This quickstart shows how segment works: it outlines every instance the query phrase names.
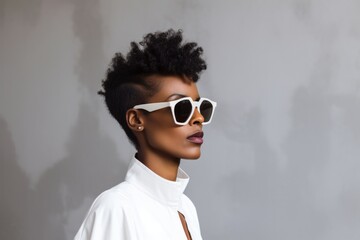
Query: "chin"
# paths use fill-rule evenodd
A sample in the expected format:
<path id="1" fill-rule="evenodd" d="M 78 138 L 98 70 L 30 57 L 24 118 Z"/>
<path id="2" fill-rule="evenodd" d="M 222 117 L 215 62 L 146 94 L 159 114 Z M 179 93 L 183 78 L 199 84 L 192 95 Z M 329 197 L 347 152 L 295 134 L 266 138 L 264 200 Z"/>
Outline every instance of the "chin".
<path id="1" fill-rule="evenodd" d="M 182 159 L 195 160 L 199 158 L 200 158 L 201 154 L 201 151 L 199 150 L 197 151 L 187 152 L 189 153 L 185 154 L 181 157 Z"/>

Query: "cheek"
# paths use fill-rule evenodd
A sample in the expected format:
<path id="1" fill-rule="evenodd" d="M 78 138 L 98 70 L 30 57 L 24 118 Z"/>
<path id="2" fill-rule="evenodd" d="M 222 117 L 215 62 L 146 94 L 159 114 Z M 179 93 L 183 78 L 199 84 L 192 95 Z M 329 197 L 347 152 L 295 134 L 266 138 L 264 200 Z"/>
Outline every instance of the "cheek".
<path id="1" fill-rule="evenodd" d="M 200 146 L 192 143 L 187 140 L 187 136 L 191 133 L 191 130 L 187 129 L 187 126 L 179 126 L 175 124 L 171 115 L 164 114 L 163 116 L 153 115 L 152 118 L 147 119 L 147 122 L 145 134 L 146 140 L 148 145 L 152 150 L 157 151 L 166 152 L 167 154 L 181 158 L 191 159 L 195 159 L 200 157 Z"/>
<path id="2" fill-rule="evenodd" d="M 150 145 L 157 148 L 169 148 L 178 147 L 178 148 L 185 144 L 186 140 L 186 133 L 183 132 L 185 131 L 181 131 L 181 126 L 180 128 L 175 126 L 169 126 L 166 124 L 162 124 L 160 125 L 155 125 L 151 127 L 149 127 L 147 132 L 146 132 L 149 145 Z"/>

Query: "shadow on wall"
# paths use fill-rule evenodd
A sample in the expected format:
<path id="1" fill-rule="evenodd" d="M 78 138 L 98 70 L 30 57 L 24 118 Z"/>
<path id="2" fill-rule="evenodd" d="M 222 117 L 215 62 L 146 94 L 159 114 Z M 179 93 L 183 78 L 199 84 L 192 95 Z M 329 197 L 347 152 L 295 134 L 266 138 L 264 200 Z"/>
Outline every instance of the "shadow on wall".
<path id="1" fill-rule="evenodd" d="M 69 140 L 67 145 L 68 155 L 54 166 L 46 171 L 42 176 L 33 193 L 33 197 L 29 209 L 39 209 L 36 219 L 38 222 L 34 229 L 44 233 L 32 232 L 30 239 L 67 239 L 66 233 L 64 228 L 67 223 L 69 213 L 81 206 L 86 198 L 92 199 L 102 191 L 118 183 L 124 174 L 128 166 L 122 165 L 120 160 L 116 159 L 117 154 L 115 145 L 110 139 L 106 137 L 99 131 L 98 120 L 88 105 L 83 104 L 80 108 L 78 123 L 74 128 L 72 132 L 72 136 Z M 78 222 L 76 226 L 71 226 L 75 232 L 82 222 Z M 30 221 L 28 225 L 34 225 Z M 104 157 L 104 155 L 113 157 Z"/>
<path id="2" fill-rule="evenodd" d="M 26 219 L 24 218 L 28 209 L 26 199 L 28 198 L 30 190 L 28 185 L 29 183 L 28 178 L 17 163 L 16 156 L 16 149 L 6 122 L 1 115 L 0 117 L 0 195 L 1 193 L 0 202 L 0 224 L 1 228 L 0 235 L 0 239 L 26 239 Z"/>
<path id="3" fill-rule="evenodd" d="M 74 1 L 70 3 L 75 5 L 73 20 L 74 33 L 81 43 L 81 49 L 76 71 L 81 87 L 86 89 L 92 97 L 88 100 L 82 102 L 79 111 L 77 122 L 70 131 L 70 136 L 66 145 L 66 156 L 45 172 L 34 187 L 30 187 L 30 183 L 28 178 L 17 163 L 16 150 L 10 131 L 4 119 L 0 117 L 0 156 L 1 160 L 0 171 L 1 182 L 0 215 L 0 222 L 1 226 L 0 239 L 18 240 L 23 239 L 45 239 L 62 240 L 72 238 L 80 226 L 82 219 L 75 223 L 69 223 L 69 214 L 81 208 L 87 199 L 92 199 L 102 191 L 113 186 L 123 179 L 128 165 L 119 160 L 114 142 L 100 131 L 98 115 L 99 107 L 94 99 L 98 97 L 96 94 L 103 71 L 99 75 L 99 68 L 104 65 L 103 56 L 101 20 L 97 0 L 92 1 Z M 81 219 L 87 212 L 83 212 Z M 85 206 L 87 209 L 91 206 Z"/>
<path id="4" fill-rule="evenodd" d="M 331 135 L 335 123 L 332 114 L 334 108 L 342 114 L 344 123 L 342 131 L 350 132 L 351 142 L 359 142 L 360 130 L 358 123 L 360 119 L 360 112 L 355 110 L 360 106 L 359 98 L 346 95 L 336 96 L 329 93 L 330 84 L 334 62 L 328 55 L 324 54 L 319 60 L 308 85 L 299 87 L 295 90 L 292 100 L 292 107 L 289 112 L 291 119 L 290 129 L 281 147 L 286 155 L 287 163 L 286 168 L 282 169 L 278 168 L 276 161 L 278 157 L 265 136 L 261 131 L 261 111 L 257 108 L 251 109 L 246 116 L 246 130 L 243 136 L 237 138 L 231 137 L 236 141 L 252 146 L 254 153 L 255 167 L 253 171 L 241 171 L 230 175 L 219 182 L 220 196 L 231 196 L 231 199 L 238 199 L 234 204 L 229 203 L 223 217 L 217 219 L 225 219 L 229 213 L 240 217 L 238 222 L 234 221 L 223 226 L 221 222 L 217 223 L 230 235 L 222 237 L 231 239 L 232 234 L 251 237 L 247 239 L 328 239 L 332 231 L 344 234 L 343 229 L 351 236 L 358 233 L 358 228 L 348 223 L 346 227 L 341 225 L 349 219 L 355 219 L 354 222 L 358 222 L 359 217 L 354 214 L 358 204 L 348 199 L 354 199 L 359 190 L 354 188 L 347 192 L 335 186 L 324 188 L 333 177 L 328 175 L 329 167 L 334 166 L 341 168 L 344 164 L 348 180 L 342 179 L 343 183 L 356 183 L 358 178 L 349 169 L 359 164 L 358 162 L 344 156 L 338 159 L 331 159 Z M 345 173 L 337 169 L 331 169 L 333 176 L 340 176 Z M 236 183 L 232 187 L 220 188 L 231 182 Z M 335 191 L 337 199 L 329 201 L 325 198 L 334 196 Z M 319 199 L 328 207 L 321 208 L 318 203 Z M 347 206 L 338 204 L 347 199 Z M 352 209 L 351 213 L 346 216 L 346 209 Z M 220 238 L 214 231 L 213 236 Z"/>
<path id="5" fill-rule="evenodd" d="M 90 110 L 89 106 L 83 105 L 80 109 L 79 121 L 72 130 L 72 135 L 67 144 L 68 155 L 43 174 L 35 188 L 30 188 L 28 179 L 17 163 L 15 146 L 5 121 L 0 116 L 0 156 L 1 160 L 0 171 L 1 180 L 0 219 L 1 228 L 0 239 L 10 239 L 14 240 L 27 239 L 67 239 L 65 228 L 68 218 L 68 213 L 75 209 L 79 208 L 86 198 L 92 199 L 102 191 L 118 183 L 125 173 L 127 167 L 118 160 L 115 145 L 111 140 L 103 136 L 99 131 L 97 119 Z M 76 231 L 81 222 L 72 228 Z M 103 157 L 103 153 L 114 158 Z"/>
<path id="6" fill-rule="evenodd" d="M 263 239 L 267 237 L 271 239 L 309 239 L 313 238 L 320 239 L 330 224 L 325 212 L 318 210 L 312 203 L 317 188 L 316 183 L 309 180 L 309 176 L 320 174 L 329 160 L 331 121 L 330 109 L 332 104 L 327 93 L 330 78 L 329 74 L 332 64 L 326 57 L 320 59 L 314 71 L 314 75 L 307 87 L 299 87 L 294 93 L 292 100 L 292 109 L 290 110 L 291 126 L 282 147 L 288 161 L 285 170 L 277 167 L 276 160 L 278 156 L 269 143 L 266 137 L 261 131 L 261 110 L 253 109 L 247 114 L 247 131 L 243 141 L 251 145 L 254 150 L 255 168 L 253 172 L 243 172 L 231 175 L 221 183 L 224 184 L 237 181 L 238 183 L 235 189 L 231 189 L 231 193 L 222 193 L 231 195 L 233 199 L 238 199 L 237 203 L 239 216 L 243 216 L 242 226 L 246 226 L 240 233 L 237 223 L 227 225 L 227 231 L 245 236 L 252 236 L 252 239 Z M 283 225 L 291 219 L 291 224 Z M 261 217 L 256 213 L 261 212 Z"/>

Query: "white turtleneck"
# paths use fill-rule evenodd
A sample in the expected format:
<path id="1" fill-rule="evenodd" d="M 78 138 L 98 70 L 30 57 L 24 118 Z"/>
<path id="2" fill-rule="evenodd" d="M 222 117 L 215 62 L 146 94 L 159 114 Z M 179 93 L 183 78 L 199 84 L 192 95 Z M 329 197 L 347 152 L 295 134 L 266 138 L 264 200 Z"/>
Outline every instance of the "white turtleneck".
<path id="1" fill-rule="evenodd" d="M 193 240 L 202 240 L 196 210 L 190 199 L 183 193 L 189 181 L 188 175 L 179 167 L 177 181 L 170 181 L 159 176 L 144 165 L 134 157 L 130 163 L 128 171 L 124 182 L 104 192 L 97 197 L 91 207 L 74 240 L 183 240 L 187 240 L 178 212 L 184 215 L 190 233 Z"/>

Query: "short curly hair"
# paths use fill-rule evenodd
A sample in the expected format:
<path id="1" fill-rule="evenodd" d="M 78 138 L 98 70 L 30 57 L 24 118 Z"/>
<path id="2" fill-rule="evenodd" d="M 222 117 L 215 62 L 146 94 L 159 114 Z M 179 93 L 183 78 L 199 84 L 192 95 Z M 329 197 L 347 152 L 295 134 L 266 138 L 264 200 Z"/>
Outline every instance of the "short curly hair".
<path id="1" fill-rule="evenodd" d="M 148 33 L 140 43 L 131 42 L 131 48 L 126 57 L 120 53 L 116 53 L 107 71 L 106 77 L 102 82 L 103 90 L 99 91 L 99 94 L 104 96 L 106 104 L 111 115 L 117 120 L 124 130 L 130 141 L 138 149 L 138 143 L 136 137 L 128 126 L 126 120 L 126 111 L 138 104 L 146 103 L 148 98 L 154 95 L 158 89 L 158 85 L 153 81 L 149 81 L 149 77 L 154 75 L 167 76 L 177 76 L 189 79 L 194 82 L 198 81 L 200 73 L 207 68 L 206 62 L 202 58 L 203 49 L 194 42 L 183 43 L 182 30 L 175 31 L 172 29 L 162 32 Z"/>

